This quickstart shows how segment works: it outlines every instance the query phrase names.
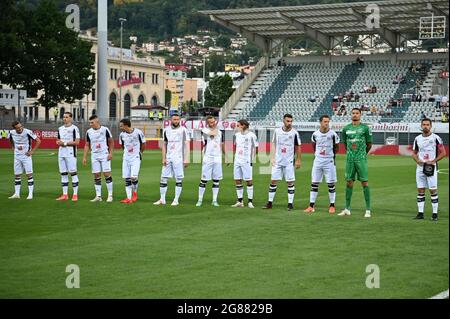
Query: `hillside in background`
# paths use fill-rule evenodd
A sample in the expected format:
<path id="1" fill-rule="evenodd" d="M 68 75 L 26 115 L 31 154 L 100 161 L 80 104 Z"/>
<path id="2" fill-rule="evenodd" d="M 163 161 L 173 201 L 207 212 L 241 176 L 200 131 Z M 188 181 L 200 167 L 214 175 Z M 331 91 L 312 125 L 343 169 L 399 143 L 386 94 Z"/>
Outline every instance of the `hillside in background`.
<path id="1" fill-rule="evenodd" d="M 128 19 L 124 26 L 124 36 L 133 35 L 138 36 L 138 44 L 147 41 L 158 41 L 168 39 L 174 36 L 181 36 L 194 33 L 198 30 L 205 29 L 219 32 L 225 32 L 218 25 L 209 20 L 209 18 L 198 13 L 201 10 L 245 8 L 258 7 L 303 5 L 327 3 L 356 2 L 355 0 L 261 0 L 145 0 L 139 3 L 131 3 L 120 5 L 114 5 L 114 0 L 109 0 L 109 10 L 108 21 L 111 41 L 117 42 L 120 25 L 119 18 Z M 75 3 L 80 6 L 81 22 L 81 30 L 95 28 L 97 23 L 97 9 L 95 0 L 82 0 L 78 1 L 68 0 L 54 0 L 63 11 L 68 4 Z M 40 0 L 28 0 L 25 2 L 35 5 Z"/>

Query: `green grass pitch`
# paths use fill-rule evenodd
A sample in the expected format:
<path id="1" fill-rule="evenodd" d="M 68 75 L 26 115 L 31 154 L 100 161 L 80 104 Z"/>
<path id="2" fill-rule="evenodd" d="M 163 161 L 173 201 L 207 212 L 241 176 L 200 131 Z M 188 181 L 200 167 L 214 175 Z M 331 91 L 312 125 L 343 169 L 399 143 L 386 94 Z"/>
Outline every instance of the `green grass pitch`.
<path id="1" fill-rule="evenodd" d="M 304 155 L 302 168 L 297 171 L 295 211 L 286 212 L 287 192 L 285 183 L 280 184 L 272 211 L 266 211 L 259 208 L 266 202 L 270 175 L 258 175 L 258 165 L 254 166 L 255 209 L 234 209 L 230 207 L 236 200 L 232 177 L 232 166 L 224 168 L 224 179 L 221 184 L 218 209 L 211 206 L 211 183 L 208 184 L 203 208 L 195 208 L 201 165 L 192 163 L 185 171 L 184 187 L 180 207 L 155 207 L 151 203 L 159 198 L 160 152 L 145 151 L 140 177 L 139 201 L 131 206 L 118 203 L 125 196 L 124 183 L 121 177 L 121 152 L 116 152 L 113 162 L 114 203 L 90 203 L 94 190 L 90 167 L 82 167 L 79 157 L 80 199 L 78 203 L 54 201 L 61 191 L 56 155 L 48 150 L 39 150 L 34 157 L 35 183 L 35 200 L 26 202 L 27 185 L 23 179 L 22 199 L 13 201 L 6 198 L 13 193 L 13 156 L 9 150 L 1 150 L 0 158 L 0 298 L 267 298 L 427 298 L 447 289 L 449 280 L 448 159 L 441 161 L 442 173 L 439 177 L 440 220 L 431 222 L 431 203 L 427 193 L 425 221 L 412 220 L 416 213 L 415 165 L 410 157 L 370 156 L 369 173 L 372 195 L 373 217 L 365 220 L 362 187 L 357 183 L 353 194 L 352 217 L 330 216 L 327 212 L 328 200 L 326 184 L 320 186 L 316 213 L 309 216 L 301 211 L 308 205 L 312 155 Z M 344 205 L 344 157 L 338 156 L 337 211 Z M 71 263 L 80 267 L 80 289 L 66 288 L 66 267 Z M 380 270 L 380 288 L 368 289 L 365 284 L 368 264 L 377 264 Z M 174 180 L 169 183 L 168 202 L 173 198 Z"/>

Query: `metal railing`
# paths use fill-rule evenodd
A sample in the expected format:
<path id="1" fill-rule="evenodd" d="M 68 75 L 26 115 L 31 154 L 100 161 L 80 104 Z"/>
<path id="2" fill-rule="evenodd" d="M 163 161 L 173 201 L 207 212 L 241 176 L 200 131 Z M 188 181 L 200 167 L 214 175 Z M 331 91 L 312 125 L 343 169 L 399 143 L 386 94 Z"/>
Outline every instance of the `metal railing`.
<path id="1" fill-rule="evenodd" d="M 226 118 L 243 95 L 247 91 L 250 86 L 259 75 L 261 71 L 265 68 L 267 57 L 262 57 L 255 66 L 251 73 L 246 77 L 244 79 L 240 85 L 233 93 L 229 98 L 222 108 L 221 107 L 220 118 L 222 119 Z"/>

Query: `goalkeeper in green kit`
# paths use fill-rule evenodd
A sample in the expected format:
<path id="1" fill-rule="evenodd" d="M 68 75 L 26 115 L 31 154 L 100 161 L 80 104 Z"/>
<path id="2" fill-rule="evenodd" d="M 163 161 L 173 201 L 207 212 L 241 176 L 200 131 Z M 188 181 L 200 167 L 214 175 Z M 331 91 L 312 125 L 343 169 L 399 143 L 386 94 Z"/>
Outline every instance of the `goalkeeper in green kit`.
<path id="1" fill-rule="evenodd" d="M 370 190 L 368 183 L 368 166 L 367 155 L 372 146 L 372 133 L 369 127 L 365 124 L 361 124 L 361 111 L 357 108 L 353 108 L 351 112 L 352 122 L 343 128 L 341 136 L 341 140 L 346 148 L 346 171 L 345 176 L 347 184 L 346 187 L 346 202 L 345 209 L 337 215 L 342 216 L 347 216 L 351 215 L 351 202 L 354 182 L 356 178 L 360 181 L 363 189 L 366 207 L 366 211 L 364 217 L 368 218 L 371 217 Z"/>

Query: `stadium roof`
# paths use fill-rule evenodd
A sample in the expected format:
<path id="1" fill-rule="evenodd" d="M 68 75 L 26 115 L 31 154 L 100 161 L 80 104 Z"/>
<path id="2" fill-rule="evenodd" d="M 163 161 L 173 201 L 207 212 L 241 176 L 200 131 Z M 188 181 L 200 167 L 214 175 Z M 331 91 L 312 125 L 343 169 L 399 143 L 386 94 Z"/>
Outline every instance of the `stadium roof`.
<path id="1" fill-rule="evenodd" d="M 266 52 L 270 51 L 278 43 L 287 38 L 297 38 L 301 36 L 306 36 L 314 40 L 327 49 L 332 49 L 344 35 L 357 35 L 378 34 L 393 48 L 398 47 L 405 39 L 412 38 L 418 39 L 418 33 L 420 25 L 420 17 L 435 15 L 436 16 L 445 16 L 447 21 L 446 30 L 447 34 L 449 11 L 449 5 L 448 0 L 389 0 L 387 1 L 378 1 L 312 5 L 297 6 L 235 9 L 199 11 L 203 14 L 210 16 L 211 20 L 249 39 Z M 372 28 L 366 24 L 366 20 L 370 20 L 377 12 L 375 5 L 379 7 L 379 25 L 372 24 Z"/>

